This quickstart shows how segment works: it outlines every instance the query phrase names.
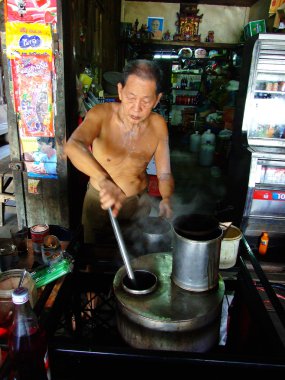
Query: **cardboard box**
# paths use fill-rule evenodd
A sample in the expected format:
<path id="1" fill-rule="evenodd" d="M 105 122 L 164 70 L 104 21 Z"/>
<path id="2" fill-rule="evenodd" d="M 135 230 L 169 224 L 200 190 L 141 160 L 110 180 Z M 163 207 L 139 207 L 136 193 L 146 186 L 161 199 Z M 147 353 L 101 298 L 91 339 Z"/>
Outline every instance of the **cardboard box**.
<path id="1" fill-rule="evenodd" d="M 258 20 L 249 22 L 244 28 L 244 34 L 245 40 L 249 39 L 251 37 L 260 33 L 266 33 L 266 26 L 265 21 L 263 18 L 262 20 Z"/>

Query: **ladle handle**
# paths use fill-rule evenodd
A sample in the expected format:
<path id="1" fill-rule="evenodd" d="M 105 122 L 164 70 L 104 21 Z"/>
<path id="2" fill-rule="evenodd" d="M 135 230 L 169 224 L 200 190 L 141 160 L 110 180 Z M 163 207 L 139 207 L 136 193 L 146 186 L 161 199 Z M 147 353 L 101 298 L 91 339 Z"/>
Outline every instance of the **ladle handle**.
<path id="1" fill-rule="evenodd" d="M 131 268 L 126 247 L 123 239 L 119 225 L 116 218 L 113 216 L 111 207 L 110 209 L 109 207 L 108 210 L 112 226 L 116 237 L 120 252 L 124 262 L 127 272 L 129 278 L 134 281 L 135 277 L 132 268 Z"/>

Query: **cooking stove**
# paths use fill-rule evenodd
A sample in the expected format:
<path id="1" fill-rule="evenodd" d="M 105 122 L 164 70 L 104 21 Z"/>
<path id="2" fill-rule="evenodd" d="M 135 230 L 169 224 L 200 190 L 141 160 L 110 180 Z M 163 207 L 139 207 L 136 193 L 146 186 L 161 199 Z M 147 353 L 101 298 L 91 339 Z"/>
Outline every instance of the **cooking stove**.
<path id="1" fill-rule="evenodd" d="M 268 309 L 260 295 L 258 287 L 267 288 L 267 280 L 264 285 L 264 273 L 261 268 L 261 281 L 256 287 L 256 282 L 247 266 L 248 252 L 245 244 L 241 242 L 237 264 L 234 269 L 221 271 L 225 286 L 225 298 L 229 294 L 235 294 L 229 308 L 227 338 L 225 345 L 217 344 L 204 353 L 138 348 L 131 347 L 122 337 L 117 326 L 117 316 L 118 306 L 113 287 L 114 278 L 123 264 L 115 241 L 94 246 L 87 246 L 83 244 L 76 244 L 76 248 L 70 246 L 70 252 L 75 258 L 74 272 L 67 275 L 58 295 L 52 311 L 53 318 L 48 318 L 46 326 L 50 335 L 49 350 L 53 379 L 78 379 L 82 374 L 82 370 L 108 370 L 110 367 L 123 370 L 132 368 L 143 373 L 156 365 L 165 374 L 174 369 L 187 369 L 196 368 L 202 374 L 210 370 L 219 374 L 229 374 L 242 372 L 248 373 L 267 369 L 278 372 L 285 372 L 285 346 L 283 338 L 284 327 L 276 308 L 275 302 L 270 303 L 274 311 Z M 270 313 L 275 312 L 280 326 L 273 323 Z M 260 268 L 253 272 L 258 277 Z"/>

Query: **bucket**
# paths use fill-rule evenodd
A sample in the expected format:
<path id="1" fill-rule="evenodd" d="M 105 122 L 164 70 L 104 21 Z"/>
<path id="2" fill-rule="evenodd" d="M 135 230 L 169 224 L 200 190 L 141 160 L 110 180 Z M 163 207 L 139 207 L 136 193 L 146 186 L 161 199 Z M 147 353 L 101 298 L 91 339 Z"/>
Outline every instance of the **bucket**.
<path id="1" fill-rule="evenodd" d="M 239 246 L 239 243 L 242 237 L 242 233 L 239 228 L 236 227 L 232 225 L 228 229 L 225 234 L 221 244 L 221 248 L 220 259 L 219 269 L 227 269 L 233 267 L 236 263 Z"/>

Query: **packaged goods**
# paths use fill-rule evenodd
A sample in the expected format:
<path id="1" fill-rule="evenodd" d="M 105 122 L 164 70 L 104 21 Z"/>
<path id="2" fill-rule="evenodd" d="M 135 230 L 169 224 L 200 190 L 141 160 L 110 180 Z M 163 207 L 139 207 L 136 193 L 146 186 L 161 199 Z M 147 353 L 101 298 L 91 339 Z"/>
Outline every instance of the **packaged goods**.
<path id="1" fill-rule="evenodd" d="M 244 28 L 244 34 L 245 40 L 249 39 L 251 37 L 260 33 L 266 33 L 266 26 L 265 21 L 263 18 L 262 20 L 258 20 L 249 22 Z"/>

